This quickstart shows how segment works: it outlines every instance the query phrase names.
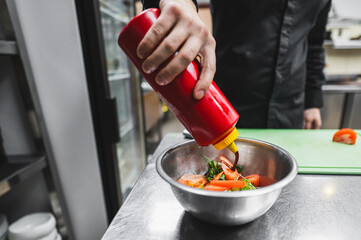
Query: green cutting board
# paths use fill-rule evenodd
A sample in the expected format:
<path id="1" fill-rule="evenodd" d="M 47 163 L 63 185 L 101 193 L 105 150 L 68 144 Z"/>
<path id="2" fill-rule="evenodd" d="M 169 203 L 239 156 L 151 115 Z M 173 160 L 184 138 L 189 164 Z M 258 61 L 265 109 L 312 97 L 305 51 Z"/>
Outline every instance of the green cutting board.
<path id="1" fill-rule="evenodd" d="M 361 174 L 361 130 L 355 130 L 358 134 L 355 146 L 332 142 L 332 138 L 337 129 L 312 130 L 286 129 L 238 129 L 239 137 L 256 139 L 265 141 L 276 145 L 291 153 L 298 163 L 299 173 L 335 174 Z"/>

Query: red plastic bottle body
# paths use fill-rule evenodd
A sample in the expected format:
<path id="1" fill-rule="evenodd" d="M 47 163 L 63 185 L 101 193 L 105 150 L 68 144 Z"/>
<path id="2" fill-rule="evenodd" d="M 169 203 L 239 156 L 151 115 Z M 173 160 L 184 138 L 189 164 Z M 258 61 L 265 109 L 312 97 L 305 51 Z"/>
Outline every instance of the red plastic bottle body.
<path id="1" fill-rule="evenodd" d="M 160 13 L 158 9 L 149 9 L 132 19 L 128 25 L 123 29 L 119 36 L 118 41 L 119 45 L 134 64 L 139 71 L 167 105 L 172 112 L 192 135 L 199 145 L 204 146 L 216 143 L 229 133 L 238 121 L 239 115 L 213 81 L 212 84 L 204 97 L 200 100 L 196 100 L 193 96 L 193 90 L 200 73 L 200 68 L 198 62 L 194 61 L 186 68 L 184 72 L 169 84 L 165 86 L 158 85 L 155 81 L 155 77 L 159 70 L 147 75 L 142 69 L 143 59 L 138 58 L 137 53 L 137 48 L 146 33 L 158 17 Z"/>

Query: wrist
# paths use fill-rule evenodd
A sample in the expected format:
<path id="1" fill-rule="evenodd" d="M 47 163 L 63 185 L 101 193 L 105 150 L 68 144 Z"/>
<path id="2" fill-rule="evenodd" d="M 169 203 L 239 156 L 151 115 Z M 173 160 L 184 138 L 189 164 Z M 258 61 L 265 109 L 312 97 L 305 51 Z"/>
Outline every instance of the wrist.
<path id="1" fill-rule="evenodd" d="M 160 0 L 159 2 L 159 6 L 161 6 L 165 4 L 166 2 L 173 1 L 181 4 L 185 4 L 187 6 L 191 8 L 197 12 L 198 12 L 198 7 L 197 0 Z"/>

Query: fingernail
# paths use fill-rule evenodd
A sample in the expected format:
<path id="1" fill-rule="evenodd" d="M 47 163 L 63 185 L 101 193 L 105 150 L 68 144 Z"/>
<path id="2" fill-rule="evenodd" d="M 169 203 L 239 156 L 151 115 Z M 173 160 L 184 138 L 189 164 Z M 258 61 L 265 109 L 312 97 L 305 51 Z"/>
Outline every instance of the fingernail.
<path id="1" fill-rule="evenodd" d="M 161 76 L 157 76 L 156 81 L 159 85 L 163 86 L 167 84 L 168 82 L 168 78 L 166 76 L 162 75 Z"/>
<path id="2" fill-rule="evenodd" d="M 143 59 L 145 56 L 145 52 L 143 48 L 138 49 L 138 52 L 137 53 L 139 58 Z"/>
<path id="3" fill-rule="evenodd" d="M 148 74 L 152 73 L 155 69 L 155 67 L 151 65 L 145 64 L 143 66 L 143 71 Z"/>
<path id="4" fill-rule="evenodd" d="M 204 95 L 205 94 L 204 90 L 201 90 L 197 91 L 196 95 L 197 99 L 201 99 Z"/>

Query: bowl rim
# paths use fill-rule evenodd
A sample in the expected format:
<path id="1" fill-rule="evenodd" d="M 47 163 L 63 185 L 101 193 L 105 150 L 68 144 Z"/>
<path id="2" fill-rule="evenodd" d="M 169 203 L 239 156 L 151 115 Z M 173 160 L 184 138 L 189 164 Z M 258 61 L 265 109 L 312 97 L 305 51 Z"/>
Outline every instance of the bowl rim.
<path id="1" fill-rule="evenodd" d="M 162 169 L 161 164 L 165 155 L 170 151 L 174 150 L 174 149 L 187 144 L 196 143 L 195 140 L 189 140 L 169 147 L 165 150 L 157 157 L 156 164 L 156 169 L 159 175 L 167 182 L 174 187 L 190 193 L 198 195 L 211 197 L 232 198 L 238 198 L 256 196 L 263 195 L 281 189 L 292 181 L 296 177 L 298 170 L 298 166 L 297 162 L 293 156 L 289 152 L 282 148 L 274 144 L 264 141 L 256 139 L 248 138 L 237 138 L 237 140 L 243 140 L 265 144 L 270 146 L 276 148 L 285 154 L 290 157 L 291 163 L 292 164 L 290 172 L 281 180 L 273 184 L 254 190 L 243 191 L 225 192 L 208 191 L 187 186 L 178 182 L 172 178 Z"/>

